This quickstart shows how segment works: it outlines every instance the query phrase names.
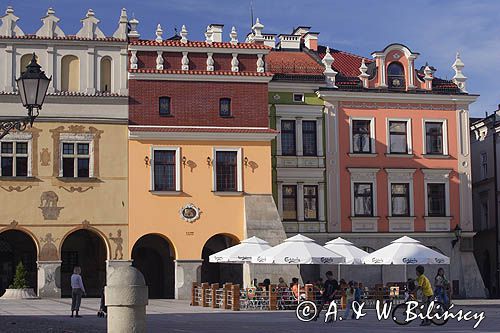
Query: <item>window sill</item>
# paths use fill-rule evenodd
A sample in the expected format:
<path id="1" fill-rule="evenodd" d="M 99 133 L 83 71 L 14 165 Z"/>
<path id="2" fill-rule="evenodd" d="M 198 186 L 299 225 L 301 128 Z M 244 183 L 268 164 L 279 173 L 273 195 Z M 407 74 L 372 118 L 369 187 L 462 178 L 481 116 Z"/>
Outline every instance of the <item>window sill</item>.
<path id="1" fill-rule="evenodd" d="M 30 176 L 26 177 L 26 176 L 21 177 L 7 176 L 0 176 L 0 181 L 13 182 L 30 182 L 41 181 L 36 177 Z"/>
<path id="2" fill-rule="evenodd" d="M 425 154 L 421 155 L 425 158 L 432 159 L 448 159 L 452 157 L 449 155 L 432 154 L 431 154 Z"/>
<path id="3" fill-rule="evenodd" d="M 377 219 L 377 220 L 381 217 L 379 216 L 352 216 L 348 217 L 352 220 L 355 219 L 367 219 L 371 220 L 372 219 Z"/>
<path id="4" fill-rule="evenodd" d="M 149 191 L 152 195 L 161 196 L 178 196 L 184 193 L 181 191 L 157 191 L 151 190 Z"/>
<path id="5" fill-rule="evenodd" d="M 436 219 L 450 219 L 453 217 L 451 216 L 424 216 L 425 219 L 430 219 L 430 220 L 434 219 L 438 220 Z"/>
<path id="6" fill-rule="evenodd" d="M 230 115 L 229 116 L 219 115 L 220 118 L 236 118 L 234 116 Z"/>
<path id="7" fill-rule="evenodd" d="M 161 115 L 161 114 L 158 116 L 167 118 L 170 117 L 175 117 L 171 114 L 167 115 Z"/>
<path id="8" fill-rule="evenodd" d="M 58 180 L 62 182 L 71 183 L 98 183 L 102 182 L 101 180 L 95 177 L 57 177 Z"/>
<path id="9" fill-rule="evenodd" d="M 378 154 L 376 153 L 348 153 L 348 156 L 351 157 L 355 157 L 373 158 L 378 156 Z"/>
<path id="10" fill-rule="evenodd" d="M 400 153 L 386 153 L 385 156 L 389 158 L 413 158 L 415 156 L 414 154 Z"/>
<path id="11" fill-rule="evenodd" d="M 242 191 L 212 191 L 213 194 L 219 196 L 241 196 L 245 193 Z"/>

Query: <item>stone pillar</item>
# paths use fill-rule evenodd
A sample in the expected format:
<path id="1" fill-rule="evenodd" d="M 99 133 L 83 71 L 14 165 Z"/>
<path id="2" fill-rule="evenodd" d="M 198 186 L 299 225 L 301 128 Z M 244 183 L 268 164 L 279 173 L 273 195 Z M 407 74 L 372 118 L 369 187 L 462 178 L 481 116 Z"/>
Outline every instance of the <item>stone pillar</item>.
<path id="1" fill-rule="evenodd" d="M 91 94 L 95 94 L 96 92 L 96 76 L 97 78 L 96 71 L 96 58 L 95 49 L 93 48 L 89 48 L 87 52 L 87 78 L 86 93 Z M 82 76 L 79 81 L 82 82 Z"/>
<path id="2" fill-rule="evenodd" d="M 45 72 L 48 77 L 52 76 L 52 79 L 50 83 L 47 92 L 49 93 L 53 93 L 55 92 L 56 82 L 59 78 L 56 77 L 54 68 L 55 60 L 54 62 L 56 50 L 54 46 L 48 46 L 47 49 L 47 58 L 46 67 L 47 65 Z"/>
<path id="3" fill-rule="evenodd" d="M 190 299 L 191 287 L 193 282 L 200 282 L 201 278 L 201 265 L 204 260 L 175 260 L 175 299 L 186 300 Z"/>
<path id="4" fill-rule="evenodd" d="M 5 82 L 4 91 L 9 93 L 14 91 L 14 84 L 13 79 L 15 72 L 15 52 L 13 46 L 9 45 L 7 45 L 5 49 L 5 75 L 4 73 Z"/>
<path id="5" fill-rule="evenodd" d="M 37 261 L 38 273 L 38 290 L 37 295 L 41 298 L 61 298 L 61 261 Z"/>
<path id="6" fill-rule="evenodd" d="M 106 281 L 109 281 L 110 276 L 113 272 L 116 269 L 120 267 L 127 267 L 132 266 L 133 260 L 106 260 Z"/>
<path id="7" fill-rule="evenodd" d="M 323 146 L 323 119 L 322 117 L 318 117 L 316 120 L 316 130 L 317 150 L 317 156 L 322 156 L 324 155 Z"/>
<path id="8" fill-rule="evenodd" d="M 276 129 L 279 133 L 277 137 L 276 138 L 276 154 L 277 156 L 281 156 L 282 155 L 281 136 L 281 117 L 277 116 L 276 119 Z"/>
<path id="9" fill-rule="evenodd" d="M 139 333 L 146 333 L 146 306 L 148 303 L 148 288 L 145 284 L 144 276 L 136 268 L 129 266 L 124 267 L 116 267 L 110 276 L 107 284 L 105 288 L 105 298 L 108 316 L 107 319 L 107 332 L 112 333 L 130 332 Z"/>
<path id="10" fill-rule="evenodd" d="M 299 156 L 303 156 L 303 148 L 302 129 L 302 118 L 298 117 L 296 120 L 296 155 Z"/>
<path id="11" fill-rule="evenodd" d="M 318 220 L 321 221 L 325 221 L 325 184 L 324 182 L 320 182 L 319 184 L 318 182 Z"/>
<path id="12" fill-rule="evenodd" d="M 298 182 L 297 185 L 297 219 L 299 222 L 304 221 L 304 185 L 302 182 Z"/>

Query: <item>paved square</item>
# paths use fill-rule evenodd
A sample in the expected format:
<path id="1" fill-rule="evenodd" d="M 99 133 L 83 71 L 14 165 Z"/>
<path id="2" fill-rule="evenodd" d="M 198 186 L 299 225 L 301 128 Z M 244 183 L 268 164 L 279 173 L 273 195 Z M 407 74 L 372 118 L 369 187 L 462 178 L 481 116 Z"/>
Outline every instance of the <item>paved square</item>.
<path id="1" fill-rule="evenodd" d="M 297 320 L 293 311 L 268 312 L 234 312 L 215 309 L 196 307 L 190 307 L 186 301 L 164 300 L 150 300 L 150 304 L 147 309 L 148 317 L 148 332 L 265 332 L 280 333 L 325 332 L 358 333 L 367 332 L 371 333 L 386 332 L 451 332 L 456 333 L 473 332 L 500 332 L 500 306 L 496 303 L 489 303 L 485 301 L 467 301 L 468 306 L 456 305 L 458 307 L 475 311 L 485 311 L 486 318 L 476 330 L 472 329 L 474 322 L 459 322 L 451 320 L 444 326 L 419 327 L 418 322 L 412 323 L 405 327 L 398 326 L 389 320 L 378 322 L 374 311 L 368 310 L 368 315 L 359 321 L 351 320 L 326 324 L 321 321 L 310 323 L 303 323 Z M 0 332 L 90 332 L 106 332 L 106 319 L 96 317 L 99 300 L 85 298 L 82 302 L 81 313 L 83 318 L 69 318 L 70 299 L 51 299 L 14 301 L 10 300 L 0 300 Z"/>

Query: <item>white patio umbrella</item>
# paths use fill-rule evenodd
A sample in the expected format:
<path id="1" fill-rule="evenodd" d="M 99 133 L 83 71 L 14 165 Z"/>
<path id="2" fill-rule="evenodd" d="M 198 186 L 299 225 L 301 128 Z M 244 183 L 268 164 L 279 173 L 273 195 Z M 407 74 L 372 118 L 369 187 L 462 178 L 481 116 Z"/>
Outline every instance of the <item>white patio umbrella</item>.
<path id="1" fill-rule="evenodd" d="M 342 264 L 354 265 L 358 265 L 363 263 L 363 258 L 368 255 L 368 253 L 356 247 L 353 243 L 342 238 L 339 237 L 326 243 L 324 247 L 341 255 L 345 258 L 345 263 Z M 338 266 L 338 278 L 340 281 L 340 269 L 341 265 L 340 263 Z"/>
<path id="2" fill-rule="evenodd" d="M 231 247 L 218 252 L 209 256 L 209 262 L 214 263 L 244 263 L 251 262 L 252 256 L 259 254 L 263 251 L 271 248 L 269 243 L 257 237 L 254 236 L 244 240 L 239 244 L 235 245 Z"/>
<path id="3" fill-rule="evenodd" d="M 450 258 L 440 253 L 425 246 L 419 241 L 406 236 L 400 238 L 393 241 L 388 245 L 378 250 L 371 253 L 363 258 L 363 264 L 369 264 L 388 265 L 392 264 L 399 265 L 405 265 L 405 280 L 406 278 L 406 266 L 410 264 L 443 264 L 450 264 Z"/>
<path id="4" fill-rule="evenodd" d="M 294 264 L 298 265 L 305 264 L 332 264 L 344 262 L 344 256 L 327 249 L 316 243 L 311 239 L 305 236 L 299 234 L 285 240 L 284 242 L 260 253 L 252 257 L 252 263 L 265 264 Z"/>

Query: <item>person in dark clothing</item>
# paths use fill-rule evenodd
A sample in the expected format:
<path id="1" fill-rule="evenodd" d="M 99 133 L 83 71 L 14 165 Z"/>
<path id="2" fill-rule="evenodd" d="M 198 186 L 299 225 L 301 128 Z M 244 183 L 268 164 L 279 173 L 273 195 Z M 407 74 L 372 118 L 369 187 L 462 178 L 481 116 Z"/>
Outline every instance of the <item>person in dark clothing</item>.
<path id="1" fill-rule="evenodd" d="M 98 317 L 102 318 L 106 316 L 107 312 L 107 308 L 105 304 L 105 294 L 104 289 L 103 287 L 101 295 L 100 306 L 99 310 L 97 314 Z"/>
<path id="2" fill-rule="evenodd" d="M 332 302 L 333 301 L 336 294 L 339 289 L 339 285 L 337 281 L 333 278 L 333 274 L 330 270 L 326 274 L 326 280 L 324 283 L 324 288 L 323 292 L 319 301 L 317 314 L 315 316 L 314 320 L 318 319 L 323 308 L 324 304 L 328 304 Z"/>

